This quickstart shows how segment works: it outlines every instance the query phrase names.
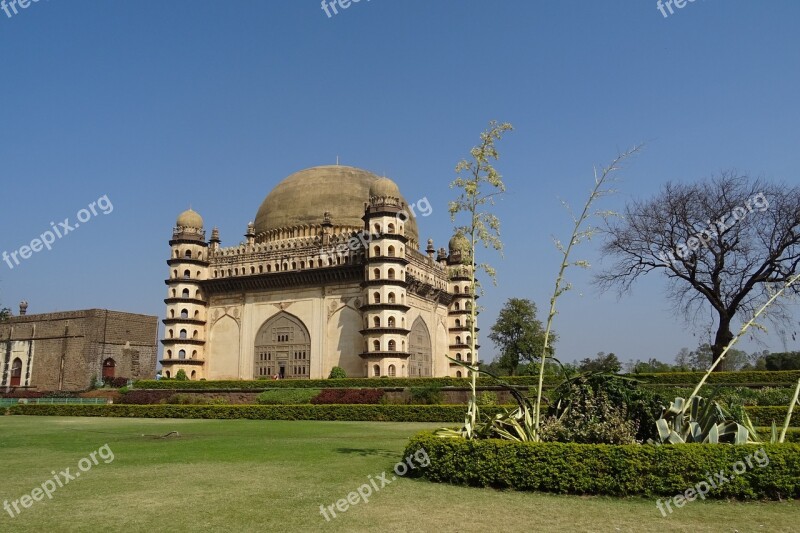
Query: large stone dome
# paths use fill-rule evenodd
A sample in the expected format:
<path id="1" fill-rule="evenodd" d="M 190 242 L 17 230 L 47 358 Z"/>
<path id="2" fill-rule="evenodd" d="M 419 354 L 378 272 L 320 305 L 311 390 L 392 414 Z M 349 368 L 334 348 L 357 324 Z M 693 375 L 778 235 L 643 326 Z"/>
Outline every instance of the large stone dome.
<path id="1" fill-rule="evenodd" d="M 334 227 L 342 227 L 344 232 L 363 229 L 364 204 L 368 202 L 373 184 L 382 191 L 392 190 L 387 180 L 365 170 L 347 166 L 332 165 L 314 167 L 297 172 L 284 179 L 270 192 L 261 205 L 255 219 L 255 232 L 259 236 L 274 230 L 306 226 L 318 226 L 322 221 L 325 213 L 329 211 Z M 417 224 L 411 209 L 407 209 L 409 219 L 405 225 L 405 235 L 415 243 L 419 242 Z M 401 201 L 409 203 L 401 196 Z M 394 190 L 399 191 L 395 185 Z"/>

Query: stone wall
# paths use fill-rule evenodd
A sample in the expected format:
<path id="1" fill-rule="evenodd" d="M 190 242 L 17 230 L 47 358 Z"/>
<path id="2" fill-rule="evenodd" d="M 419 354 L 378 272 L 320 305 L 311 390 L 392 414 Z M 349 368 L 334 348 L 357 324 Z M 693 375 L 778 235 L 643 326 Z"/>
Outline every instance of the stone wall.
<path id="1" fill-rule="evenodd" d="M 99 378 L 102 374 L 102 364 L 107 357 L 115 360 L 115 376 L 136 379 L 152 378 L 155 374 L 157 351 L 156 344 L 158 328 L 158 317 L 95 309 L 91 310 L 43 314 L 12 317 L 0 325 L 0 387 L 9 386 L 11 365 L 16 356 L 23 360 L 22 385 L 49 391 L 56 390 L 75 391 L 89 389 L 93 377 Z M 29 358 L 19 357 L 20 350 L 27 347 L 30 354 Z"/>

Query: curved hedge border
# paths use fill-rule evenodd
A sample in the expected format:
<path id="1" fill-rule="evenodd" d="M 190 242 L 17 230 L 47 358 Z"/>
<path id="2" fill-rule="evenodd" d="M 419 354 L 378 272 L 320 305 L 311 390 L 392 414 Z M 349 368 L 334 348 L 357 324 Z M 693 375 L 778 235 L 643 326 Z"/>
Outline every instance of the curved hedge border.
<path id="1" fill-rule="evenodd" d="M 116 404 L 112 405 L 19 405 L 8 408 L 11 415 L 15 415 L 158 418 L 246 419 L 277 420 L 367 421 L 418 422 L 433 422 L 448 423 L 463 422 L 465 414 L 465 406 L 459 405 L 259 405 L 129 405 Z M 482 412 L 492 416 L 503 409 L 499 407 L 483 407 Z"/>
<path id="2" fill-rule="evenodd" d="M 452 387 L 469 387 L 469 380 L 464 378 L 440 377 L 438 378 L 356 378 L 300 380 L 241 380 L 207 381 L 147 380 L 136 381 L 133 386 L 138 389 L 203 390 L 261 390 L 279 388 L 359 388 Z M 713 372 L 707 382 L 711 384 L 750 385 L 774 386 L 779 385 L 794 385 L 800 377 L 800 371 L 742 371 L 738 372 Z M 627 376 L 649 384 L 676 385 L 690 385 L 698 383 L 705 372 L 674 372 L 673 373 L 631 374 Z M 520 386 L 537 386 L 538 376 L 514 376 L 502 378 L 509 383 Z M 560 383 L 563 378 L 549 375 L 545 382 L 549 385 Z M 477 381 L 483 386 L 490 386 L 496 384 L 492 378 L 481 378 Z"/>
<path id="3" fill-rule="evenodd" d="M 432 481 L 475 486 L 561 493 L 624 496 L 671 497 L 683 493 L 717 472 L 730 473 L 735 463 L 763 448 L 770 463 L 762 468 L 752 459 L 753 468 L 710 491 L 707 497 L 750 499 L 758 498 L 781 499 L 800 497 L 800 444 L 734 446 L 730 445 L 594 445 L 551 443 L 520 443 L 496 440 L 470 441 L 438 438 L 426 432 L 414 436 L 406 448 L 404 457 L 424 447 L 430 459 L 430 466 L 414 471 Z"/>

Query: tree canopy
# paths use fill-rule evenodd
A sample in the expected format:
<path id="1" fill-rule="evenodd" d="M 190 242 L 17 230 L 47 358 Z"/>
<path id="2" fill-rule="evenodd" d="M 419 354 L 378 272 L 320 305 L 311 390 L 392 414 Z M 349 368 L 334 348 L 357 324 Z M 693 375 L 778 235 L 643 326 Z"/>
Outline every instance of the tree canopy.
<path id="1" fill-rule="evenodd" d="M 616 288 L 622 293 L 629 291 L 634 283 L 647 274 L 661 272 L 668 280 L 668 295 L 677 310 L 691 323 L 704 323 L 710 311 L 716 330 L 711 347 L 712 359 L 716 360 L 733 338 L 732 323 L 738 314 L 750 319 L 777 286 L 785 284 L 798 270 L 800 263 L 800 187 L 768 182 L 728 171 L 714 178 L 691 184 L 667 183 L 659 193 L 650 199 L 633 201 L 627 205 L 621 217 L 611 219 L 606 228 L 607 238 L 602 250 L 604 256 L 615 262 L 595 280 L 604 289 Z M 773 319 L 786 317 L 779 303 L 771 309 Z M 799 285 L 789 290 L 798 295 Z"/>
<path id="2" fill-rule="evenodd" d="M 489 337 L 500 350 L 500 354 L 496 360 L 497 366 L 507 371 L 511 375 L 515 375 L 521 362 L 532 362 L 539 358 L 544 344 L 544 329 L 541 321 L 536 318 L 537 309 L 535 303 L 528 299 L 510 298 L 501 310 L 496 322 L 492 327 Z M 554 334 L 551 333 L 551 346 L 555 339 Z"/>

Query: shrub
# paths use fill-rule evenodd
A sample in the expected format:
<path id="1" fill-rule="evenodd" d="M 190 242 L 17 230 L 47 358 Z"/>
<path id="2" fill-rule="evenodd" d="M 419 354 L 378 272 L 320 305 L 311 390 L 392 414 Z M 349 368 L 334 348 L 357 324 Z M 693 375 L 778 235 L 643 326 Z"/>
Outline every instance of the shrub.
<path id="1" fill-rule="evenodd" d="M 597 494 L 619 496 L 671 497 L 683 493 L 705 479 L 704 472 L 731 472 L 733 465 L 750 456 L 752 468 L 709 491 L 707 498 L 784 499 L 800 497 L 800 486 L 797 482 L 797 473 L 800 469 L 800 444 L 722 446 L 702 445 L 657 446 L 636 444 L 626 445 L 604 445 L 518 442 L 494 440 L 441 439 L 426 432 L 411 438 L 403 456 L 425 449 L 431 462 L 427 468 L 413 470 L 414 474 L 423 476 L 432 481 L 475 486 L 576 494 Z M 765 454 L 770 462 L 764 469 L 751 457 L 760 458 Z"/>
<path id="2" fill-rule="evenodd" d="M 410 405 L 226 405 L 222 406 L 200 405 L 126 405 L 122 404 L 102 405 L 70 405 L 17 405 L 10 408 L 9 413 L 15 415 L 48 416 L 124 417 L 145 418 L 229 419 L 290 420 L 361 421 L 420 422 L 449 423 L 464 422 L 464 407 L 457 405 L 418 406 Z M 503 410 L 498 407 L 487 407 L 481 411 L 490 416 L 497 414 Z"/>
<path id="3" fill-rule="evenodd" d="M 256 403 L 264 405 L 280 405 L 307 404 L 311 403 L 311 400 L 320 393 L 320 389 L 277 389 L 273 390 L 268 390 L 263 392 L 256 397 Z"/>
<path id="4" fill-rule="evenodd" d="M 486 406 L 497 405 L 498 403 L 498 397 L 496 393 L 489 391 L 481 392 L 477 399 L 478 405 L 482 407 Z"/>
<path id="5" fill-rule="evenodd" d="M 124 387 L 128 384 L 129 378 L 125 377 L 117 377 L 113 378 L 108 378 L 104 379 L 103 384 L 105 386 L 116 388 Z"/>
<path id="6" fill-rule="evenodd" d="M 342 379 L 347 378 L 346 372 L 343 368 L 339 366 L 336 366 L 331 369 L 331 371 L 329 375 L 329 379 Z"/>
<path id="7" fill-rule="evenodd" d="M 562 411 L 545 419 L 541 427 L 541 436 L 543 441 L 565 442 L 588 444 L 635 444 L 639 421 L 627 419 L 627 409 L 624 403 L 618 405 L 611 402 L 606 391 L 600 390 L 596 392 L 590 388 L 583 389 L 577 385 L 572 385 L 570 395 L 566 404 L 561 404 Z"/>
<path id="8" fill-rule="evenodd" d="M 312 404 L 346 404 L 350 405 L 363 404 L 380 404 L 385 393 L 383 389 L 324 389 L 317 395 L 310 400 Z"/>
<path id="9" fill-rule="evenodd" d="M 175 378 L 178 381 L 188 381 L 188 378 L 185 371 L 183 369 L 179 369 L 176 373 Z"/>
<path id="10" fill-rule="evenodd" d="M 117 403 L 124 404 L 134 404 L 138 405 L 157 404 L 167 399 L 172 395 L 172 391 L 168 390 L 138 390 L 134 389 L 127 392 L 119 399 Z"/>
<path id="11" fill-rule="evenodd" d="M 410 388 L 410 403 L 418 405 L 434 405 L 442 403 L 443 396 L 440 388 L 435 386 L 428 386 L 424 387 L 414 387 Z"/>
<path id="12" fill-rule="evenodd" d="M 552 421 L 548 425 L 553 432 L 550 436 L 560 441 L 591 443 L 605 442 L 591 437 L 592 432 L 603 430 L 609 439 L 608 443 L 625 443 L 624 437 L 625 431 L 633 427 L 635 441 L 643 442 L 657 438 L 656 420 L 660 415 L 664 406 L 668 404 L 657 392 L 639 386 L 635 383 L 619 377 L 602 374 L 591 374 L 577 377 L 562 384 L 550 393 L 550 405 L 547 411 L 547 416 L 560 418 L 568 406 L 578 412 L 564 422 L 573 426 L 561 427 Z M 627 420 L 633 421 L 633 425 L 625 424 L 622 433 L 617 433 L 613 425 Z M 574 435 L 574 440 L 568 437 L 571 431 Z M 616 411 L 624 406 L 624 412 Z M 582 415 L 588 419 L 582 420 Z"/>

